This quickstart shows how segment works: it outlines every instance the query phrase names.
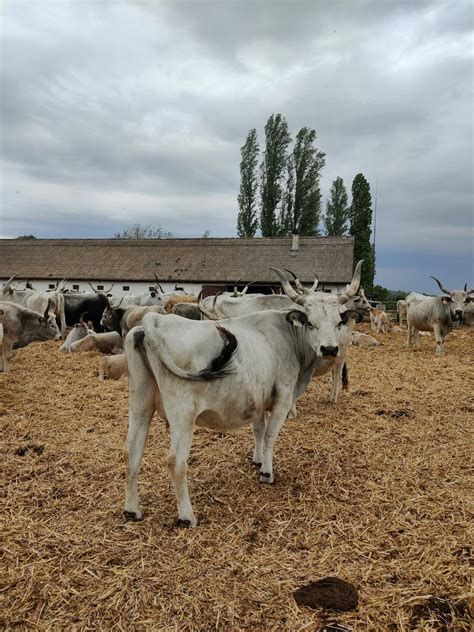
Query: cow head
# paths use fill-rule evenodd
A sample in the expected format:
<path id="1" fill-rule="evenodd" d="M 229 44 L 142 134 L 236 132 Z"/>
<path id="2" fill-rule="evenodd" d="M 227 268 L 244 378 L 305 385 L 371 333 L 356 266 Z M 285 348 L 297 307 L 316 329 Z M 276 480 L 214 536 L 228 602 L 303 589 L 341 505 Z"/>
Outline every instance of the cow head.
<path id="1" fill-rule="evenodd" d="M 120 307 L 123 300 L 123 296 L 119 303 L 116 307 L 113 307 L 107 297 L 106 300 L 106 307 L 103 312 L 100 324 L 108 330 L 111 331 L 117 331 L 121 334 L 121 330 L 120 323 L 124 313 L 125 309 Z"/>
<path id="2" fill-rule="evenodd" d="M 348 332 L 348 324 L 352 322 L 354 310 L 348 309 L 347 305 L 356 295 L 360 287 L 361 261 L 357 265 L 350 285 L 343 295 L 319 293 L 312 289 L 306 288 L 299 283 L 299 292 L 293 288 L 282 270 L 276 268 L 272 268 L 279 276 L 284 293 L 296 304 L 297 308 L 288 312 L 286 318 L 293 328 L 302 328 L 306 341 L 317 356 L 322 357 L 334 357 L 341 354 L 341 346 L 347 342 Z"/>
<path id="3" fill-rule="evenodd" d="M 467 282 L 465 285 L 463 290 L 457 290 L 451 291 L 445 288 L 438 279 L 433 276 L 431 276 L 436 282 L 441 290 L 446 296 L 441 297 L 442 303 L 448 306 L 453 320 L 458 322 L 462 321 L 464 315 L 464 311 L 467 305 L 474 300 L 473 297 L 469 296 L 474 290 L 474 288 L 467 290 Z"/>
<path id="4" fill-rule="evenodd" d="M 61 337 L 61 333 L 56 322 L 56 318 L 54 313 L 50 313 L 50 309 L 53 302 L 50 299 L 43 316 L 38 316 L 38 325 L 37 332 L 38 338 L 46 340 L 59 340 Z"/>

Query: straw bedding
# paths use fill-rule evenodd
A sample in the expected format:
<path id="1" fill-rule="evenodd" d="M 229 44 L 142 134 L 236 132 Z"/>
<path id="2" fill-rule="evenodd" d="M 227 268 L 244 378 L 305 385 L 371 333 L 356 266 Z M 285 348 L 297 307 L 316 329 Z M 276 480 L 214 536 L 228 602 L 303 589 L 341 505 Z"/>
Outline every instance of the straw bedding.
<path id="1" fill-rule="evenodd" d="M 329 378 L 316 379 L 299 403 L 299 417 L 286 423 L 275 446 L 275 486 L 261 486 L 250 463 L 253 436 L 249 427 L 233 435 L 197 430 L 190 460 L 190 493 L 201 524 L 197 529 L 181 530 L 172 527 L 177 513 L 165 463 L 168 446 L 167 429 L 162 421 L 153 422 L 139 484 L 145 520 L 130 524 L 123 519 L 124 483 L 123 445 L 127 426 L 127 383 L 98 381 L 98 354 L 59 354 L 58 343 L 35 344 L 18 351 L 8 374 L 0 375 L 2 435 L 1 458 L 5 484 L 2 531 L 4 543 L 1 571 L 1 624 L 4 629 L 76 630 L 284 630 L 470 630 L 469 572 L 472 568 L 472 515 L 469 498 L 472 446 L 474 332 L 461 329 L 447 339 L 445 357 L 435 357 L 433 337 L 421 338 L 421 352 L 405 351 L 403 333 L 377 336 L 383 345 L 374 349 L 351 348 L 349 364 L 351 384 L 336 406 L 329 404 Z M 358 587 L 358 609 L 339 613 L 297 605 L 292 593 L 309 582 L 335 576 Z"/>

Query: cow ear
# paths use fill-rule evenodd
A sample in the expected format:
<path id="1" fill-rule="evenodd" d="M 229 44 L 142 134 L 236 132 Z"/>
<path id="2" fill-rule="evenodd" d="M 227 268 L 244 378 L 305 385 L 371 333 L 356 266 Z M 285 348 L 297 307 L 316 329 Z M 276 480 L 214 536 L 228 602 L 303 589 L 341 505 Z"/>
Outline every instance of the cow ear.
<path id="1" fill-rule="evenodd" d="M 471 297 L 467 296 L 465 300 L 466 303 L 471 303 L 474 299 Z"/>
<path id="2" fill-rule="evenodd" d="M 291 325 L 298 327 L 302 327 L 308 323 L 308 319 L 305 313 L 298 310 L 292 310 L 286 315 L 286 319 Z"/>
<path id="3" fill-rule="evenodd" d="M 45 321 L 46 320 L 42 317 L 39 317 L 38 320 L 40 324 L 43 324 Z"/>
<path id="4" fill-rule="evenodd" d="M 442 303 L 445 304 L 450 304 L 452 302 L 452 298 L 449 296 L 446 296 L 442 297 Z"/>

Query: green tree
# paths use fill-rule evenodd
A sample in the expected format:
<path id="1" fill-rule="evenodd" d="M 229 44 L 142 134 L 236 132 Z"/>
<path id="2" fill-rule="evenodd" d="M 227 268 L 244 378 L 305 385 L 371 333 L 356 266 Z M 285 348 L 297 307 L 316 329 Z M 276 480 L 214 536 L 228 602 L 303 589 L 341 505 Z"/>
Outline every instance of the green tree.
<path id="1" fill-rule="evenodd" d="M 238 197 L 239 210 L 237 222 L 237 232 L 239 237 L 244 238 L 250 238 L 254 237 L 258 227 L 257 208 L 257 201 L 258 179 L 257 168 L 259 153 L 259 149 L 256 129 L 251 129 L 248 134 L 245 144 L 241 148 L 241 157 L 240 170 L 241 178 L 240 191 Z"/>
<path id="2" fill-rule="evenodd" d="M 352 201 L 349 214 L 350 224 L 350 233 L 354 238 L 355 242 L 354 249 L 354 265 L 362 258 L 364 261 L 362 272 L 361 284 L 368 291 L 373 286 L 374 272 L 374 264 L 373 248 L 370 242 L 372 230 L 371 231 L 372 215 L 370 185 L 362 173 L 355 175 L 352 186 Z"/>
<path id="3" fill-rule="evenodd" d="M 327 201 L 326 210 L 326 215 L 323 217 L 327 236 L 341 236 L 347 233 L 347 222 L 349 218 L 348 198 L 346 189 L 342 178 L 337 177 L 332 184 L 330 192 L 330 200 Z"/>
<path id="4" fill-rule="evenodd" d="M 321 170 L 325 164 L 325 154 L 313 146 L 317 136 L 315 130 L 305 127 L 298 132 L 292 155 L 294 168 L 294 176 L 295 180 L 294 191 L 293 220 L 293 229 L 297 229 L 301 235 L 317 235 L 320 220 L 321 204 L 321 196 L 319 184 Z"/>
<path id="5" fill-rule="evenodd" d="M 286 119 L 280 114 L 271 114 L 265 126 L 265 149 L 262 163 L 260 167 L 261 181 L 261 201 L 260 224 L 262 236 L 267 237 L 276 236 L 280 231 L 276 214 L 278 206 L 282 200 L 283 188 L 282 184 L 287 166 L 288 154 L 288 147 L 291 141 Z"/>
<path id="6" fill-rule="evenodd" d="M 172 233 L 164 230 L 161 226 L 155 227 L 148 225 L 143 225 L 139 223 L 136 223 L 118 233 L 113 234 L 115 239 L 166 239 L 174 237 Z"/>
<path id="7" fill-rule="evenodd" d="M 37 239 L 36 236 L 29 234 L 31 235 L 22 235 L 15 238 L 16 239 L 28 240 Z"/>

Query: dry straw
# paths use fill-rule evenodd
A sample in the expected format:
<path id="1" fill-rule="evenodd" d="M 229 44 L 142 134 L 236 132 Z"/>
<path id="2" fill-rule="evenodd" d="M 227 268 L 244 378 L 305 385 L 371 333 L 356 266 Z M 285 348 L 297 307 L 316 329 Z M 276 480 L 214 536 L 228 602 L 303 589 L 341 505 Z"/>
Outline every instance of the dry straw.
<path id="1" fill-rule="evenodd" d="M 153 423 L 139 484 L 145 515 L 141 523 L 126 523 L 122 516 L 124 477 L 123 447 L 127 424 L 127 383 L 98 381 L 98 355 L 58 353 L 58 343 L 35 344 L 18 352 L 11 364 L 11 373 L 0 375 L 3 469 L 5 489 L 2 517 L 1 613 L 3 629 L 75 630 L 290 631 L 330 629 L 337 621 L 341 630 L 470 630 L 469 573 L 472 562 L 472 514 L 469 499 L 472 447 L 474 331 L 460 330 L 447 339 L 445 357 L 435 357 L 433 338 L 423 338 L 421 352 L 405 351 L 403 333 L 379 336 L 383 346 L 375 349 L 351 349 L 349 363 L 351 384 L 336 406 L 329 404 L 329 378 L 316 379 L 299 403 L 298 419 L 286 422 L 276 446 L 276 485 L 261 486 L 249 461 L 253 440 L 249 429 L 226 435 L 197 430 L 190 460 L 190 490 L 202 525 L 192 530 L 173 529 L 176 510 L 165 464 L 169 438 L 163 421 Z M 291 594 L 297 587 L 326 576 L 336 576 L 358 586 L 358 610 L 339 614 L 297 606 Z"/>

